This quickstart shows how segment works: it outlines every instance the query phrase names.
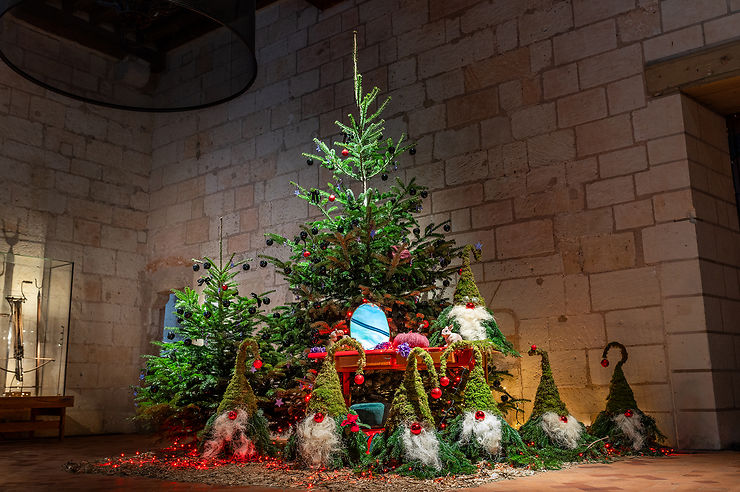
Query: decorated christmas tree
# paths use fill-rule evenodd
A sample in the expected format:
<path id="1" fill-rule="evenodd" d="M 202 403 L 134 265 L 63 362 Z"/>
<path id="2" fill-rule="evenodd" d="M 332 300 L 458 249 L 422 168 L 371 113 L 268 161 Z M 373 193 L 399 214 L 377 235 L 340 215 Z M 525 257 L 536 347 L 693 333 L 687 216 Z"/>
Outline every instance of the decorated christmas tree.
<path id="1" fill-rule="evenodd" d="M 225 262 L 220 244 L 218 263 L 209 257 L 193 260 L 192 270 L 203 273 L 196 281 L 202 292 L 189 288 L 174 290 L 177 300 L 175 306 L 179 326 L 168 327 L 167 341 L 153 341 L 160 353 L 153 355 L 145 355 L 146 365 L 142 372 L 140 386 L 135 388 L 135 399 L 138 409 L 138 418 L 156 429 L 171 433 L 192 435 L 201 430 L 216 410 L 233 374 L 239 346 L 245 337 L 253 335 L 260 322 L 265 320 L 264 307 L 270 303 L 269 293 L 240 295 L 236 276 L 251 269 L 249 260 L 235 261 L 234 254 Z M 252 360 L 250 378 L 268 381 L 283 377 L 284 359 L 269 342 L 260 343 L 261 359 Z"/>

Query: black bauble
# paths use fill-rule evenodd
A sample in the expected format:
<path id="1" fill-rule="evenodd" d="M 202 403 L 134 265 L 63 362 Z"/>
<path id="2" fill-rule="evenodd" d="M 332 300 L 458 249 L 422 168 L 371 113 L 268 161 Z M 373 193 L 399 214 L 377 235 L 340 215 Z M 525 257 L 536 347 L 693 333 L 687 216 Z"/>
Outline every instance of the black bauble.
<path id="1" fill-rule="evenodd" d="M 451 230 L 451 225 L 449 224 L 445 224 L 443 227 L 444 231 L 446 232 L 450 232 Z"/>
<path id="2" fill-rule="evenodd" d="M 167 339 L 169 340 L 173 340 L 175 337 L 176 336 L 174 332 L 169 332 L 167 335 Z"/>
<path id="3" fill-rule="evenodd" d="M 411 155 L 415 155 L 416 154 L 416 150 L 415 147 L 411 147 L 409 150 L 409 154 Z"/>
<path id="4" fill-rule="evenodd" d="M 250 265 L 248 263 L 244 263 L 242 266 L 242 267 L 244 271 L 248 271 L 250 269 Z"/>
<path id="5" fill-rule="evenodd" d="M 506 402 L 510 399 L 509 398 L 507 395 L 502 395 L 501 397 L 501 401 L 505 403 Z"/>
<path id="6" fill-rule="evenodd" d="M 185 338 L 183 342 L 185 346 L 191 346 L 192 344 L 192 340 L 189 338 Z"/>
<path id="7" fill-rule="evenodd" d="M 445 279 L 443 282 L 443 286 L 446 287 L 448 287 L 450 285 L 450 281 Z"/>
<path id="8" fill-rule="evenodd" d="M 301 231 L 300 233 L 300 237 L 303 241 L 304 240 L 306 239 L 308 235 L 306 231 Z"/>
<path id="9" fill-rule="evenodd" d="M 419 236 L 421 231 L 419 228 L 414 228 L 412 232 L 413 232 L 414 235 Z"/>
<path id="10" fill-rule="evenodd" d="M 269 297 L 266 297 L 262 299 L 263 304 L 268 305 L 269 305 L 271 301 Z"/>
<path id="11" fill-rule="evenodd" d="M 284 269 L 284 273 L 287 275 L 291 274 L 292 270 L 290 267 L 285 267 Z"/>
<path id="12" fill-rule="evenodd" d="M 255 307 L 250 307 L 248 310 L 249 314 L 253 314 L 252 315 L 256 314 L 257 310 Z"/>
<path id="13" fill-rule="evenodd" d="M 204 269 L 208 270 L 209 269 L 211 268 L 211 264 L 209 262 L 205 262 L 203 265 Z"/>
<path id="14" fill-rule="evenodd" d="M 184 314 L 184 309 L 182 308 L 177 308 L 176 312 L 180 315 Z"/>
<path id="15" fill-rule="evenodd" d="M 274 313 L 273 314 L 273 318 L 277 319 L 280 318 L 280 313 L 276 313 L 278 312 Z"/>
<path id="16" fill-rule="evenodd" d="M 390 146 L 389 148 L 388 146 L 388 152 L 392 154 L 394 153 L 396 149 L 395 148 L 394 146 Z"/>
<path id="17" fill-rule="evenodd" d="M 228 308 L 230 305 L 230 301 L 228 300 L 223 300 L 222 303 L 223 306 Z"/>
<path id="18" fill-rule="evenodd" d="M 384 181 L 387 181 L 388 177 L 388 175 L 384 173 L 381 175 L 381 179 Z"/>
<path id="19" fill-rule="evenodd" d="M 187 320 L 188 319 L 192 316 L 192 312 L 188 311 L 187 310 L 184 314 L 184 316 Z"/>
<path id="20" fill-rule="evenodd" d="M 313 166 L 313 159 L 309 158 L 306 161 L 307 165 L 311 166 L 312 164 Z"/>
<path id="21" fill-rule="evenodd" d="M 267 238 L 266 241 L 266 245 L 269 246 L 273 245 L 274 242 L 272 238 Z"/>
<path id="22" fill-rule="evenodd" d="M 424 190 L 420 192 L 420 194 L 422 198 L 427 198 L 428 196 L 428 191 Z"/>
<path id="23" fill-rule="evenodd" d="M 200 265 L 198 264 L 194 264 L 192 267 L 193 271 L 199 271 L 200 267 Z"/>
<path id="24" fill-rule="evenodd" d="M 150 385 L 150 391 L 153 393 L 157 393 L 159 389 L 160 388 L 156 385 L 152 385 L 151 387 Z"/>
<path id="25" fill-rule="evenodd" d="M 311 229 L 311 233 L 314 235 L 318 234 L 319 233 L 319 229 L 315 227 Z"/>
<path id="26" fill-rule="evenodd" d="M 207 319 L 211 317 L 212 313 L 211 312 L 206 310 L 206 311 L 203 312 L 203 317 Z"/>
<path id="27" fill-rule="evenodd" d="M 260 263 L 260 267 L 264 268 L 265 267 L 267 266 L 267 261 L 265 260 L 261 260 Z"/>
<path id="28" fill-rule="evenodd" d="M 416 193 L 416 189 L 414 188 L 410 188 L 408 191 L 410 195 L 415 195 Z"/>

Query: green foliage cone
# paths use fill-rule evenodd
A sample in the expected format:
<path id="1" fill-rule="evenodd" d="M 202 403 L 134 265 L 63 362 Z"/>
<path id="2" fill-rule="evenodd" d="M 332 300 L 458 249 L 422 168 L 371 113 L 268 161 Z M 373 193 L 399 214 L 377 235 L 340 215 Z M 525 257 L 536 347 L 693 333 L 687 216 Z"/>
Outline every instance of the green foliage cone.
<path id="1" fill-rule="evenodd" d="M 635 399 L 634 394 L 623 372 L 623 366 L 629 357 L 625 346 L 618 342 L 610 342 L 604 349 L 602 358 L 607 359 L 609 350 L 615 347 L 620 349 L 621 358 L 616 365 L 610 382 L 606 408 L 600 412 L 590 428 L 590 432 L 597 437 L 608 437 L 611 443 L 626 452 L 633 450 L 631 440 L 622 431 L 613 419 L 617 415 L 622 414 L 629 410 L 638 413 L 645 434 L 647 449 L 652 449 L 658 454 L 657 442 L 664 440 L 665 436 L 660 432 L 654 419 L 640 410 Z"/>
<path id="2" fill-rule="evenodd" d="M 463 340 L 455 342 L 447 347 L 441 356 L 440 372 L 441 376 L 446 376 L 446 370 L 449 355 L 454 351 L 468 349 L 473 351 L 474 357 L 475 365 L 468 377 L 467 383 L 463 391 L 463 410 L 472 411 L 482 410 L 490 412 L 498 416 L 502 416 L 497 404 L 493 398 L 491 390 L 486 381 L 484 372 L 482 352 L 478 345 L 470 341 Z"/>
<path id="3" fill-rule="evenodd" d="M 255 359 L 259 359 L 259 350 L 256 342 L 252 339 L 246 338 L 240 345 L 238 350 L 232 378 L 228 385 L 216 412 L 218 414 L 232 410 L 242 409 L 251 417 L 257 412 L 257 401 L 253 390 L 246 377 L 246 368 L 247 350 L 251 348 Z"/>
<path id="4" fill-rule="evenodd" d="M 347 337 L 339 340 L 329 348 L 324 361 L 314 383 L 314 387 L 307 409 L 308 413 L 321 412 L 332 417 L 344 418 L 348 411 L 343 395 L 339 378 L 335 367 L 334 356 L 335 352 L 341 348 L 357 351 L 360 357 L 357 373 L 362 375 L 365 362 L 365 353 L 361 345 L 354 339 Z"/>
<path id="5" fill-rule="evenodd" d="M 538 348 L 535 350 L 530 350 L 529 355 L 541 355 L 541 378 L 537 389 L 532 413 L 529 420 L 535 419 L 542 416 L 545 412 L 553 412 L 561 416 L 567 416 L 569 412 L 564 402 L 561 400 L 558 389 L 553 376 L 547 352 Z"/>
<path id="6" fill-rule="evenodd" d="M 486 303 L 477 286 L 471 267 L 470 255 L 473 254 L 476 260 L 479 261 L 481 257 L 480 249 L 476 248 L 468 244 L 463 249 L 462 257 L 463 263 L 461 269 L 460 277 L 457 284 L 453 299 L 455 304 L 465 304 L 472 301 L 476 306 L 485 306 Z"/>
<path id="7" fill-rule="evenodd" d="M 429 405 L 428 399 L 418 368 L 417 357 L 421 358 L 426 366 L 428 375 L 432 378 L 433 384 L 436 388 L 438 379 L 434 363 L 428 352 L 419 347 L 414 347 L 408 357 L 407 364 L 403 380 L 396 392 L 386 420 L 386 434 L 393 433 L 400 424 L 416 421 L 427 424 L 434 428 L 435 423 Z"/>

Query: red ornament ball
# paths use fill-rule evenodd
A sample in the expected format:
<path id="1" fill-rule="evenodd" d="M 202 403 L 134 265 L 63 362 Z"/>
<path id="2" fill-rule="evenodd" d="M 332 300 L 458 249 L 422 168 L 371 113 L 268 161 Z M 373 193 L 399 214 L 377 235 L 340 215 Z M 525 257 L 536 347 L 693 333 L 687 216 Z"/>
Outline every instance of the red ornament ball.
<path id="1" fill-rule="evenodd" d="M 560 419 L 563 423 L 567 423 L 568 421 L 568 420 L 567 416 L 560 416 Z"/>
<path id="2" fill-rule="evenodd" d="M 461 377 L 460 376 L 456 376 L 458 377 L 455 377 L 455 383 L 459 383 L 461 381 Z"/>
<path id="3" fill-rule="evenodd" d="M 460 268 L 458 270 L 458 274 L 462 274 L 463 270 L 464 269 Z"/>
<path id="4" fill-rule="evenodd" d="M 256 359 L 253 363 L 253 367 L 256 369 L 260 369 L 263 365 L 263 363 L 260 359 Z"/>
<path id="5" fill-rule="evenodd" d="M 223 291 L 227 291 L 228 290 L 228 286 L 227 285 L 223 285 L 222 288 Z"/>
<path id="6" fill-rule="evenodd" d="M 330 194 L 328 198 L 330 202 L 331 202 L 335 201 L 336 197 L 334 196 L 336 195 Z"/>
<path id="7" fill-rule="evenodd" d="M 431 390 L 431 394 L 432 398 L 437 399 L 441 397 L 442 393 L 442 391 L 438 388 L 434 388 Z"/>
<path id="8" fill-rule="evenodd" d="M 444 430 L 447 426 L 446 423 L 442 422 L 441 424 L 440 422 L 440 429 Z"/>
<path id="9" fill-rule="evenodd" d="M 229 411 L 227 416 L 230 420 L 234 420 L 236 419 L 238 415 L 237 412 L 232 410 L 233 411 Z"/>
<path id="10" fill-rule="evenodd" d="M 422 427 L 418 422 L 411 423 L 410 430 L 412 434 L 417 435 L 421 433 Z"/>
<path id="11" fill-rule="evenodd" d="M 423 320 L 422 325 L 423 328 L 427 328 L 429 325 L 429 321 L 427 320 Z"/>
<path id="12" fill-rule="evenodd" d="M 602 359 L 601 363 L 602 367 L 604 367 L 605 368 L 609 366 L 609 363 L 608 359 L 604 358 L 606 359 Z"/>
<path id="13" fill-rule="evenodd" d="M 473 309 L 475 308 L 475 304 L 473 302 L 469 302 L 466 304 L 466 308 L 469 309 Z"/>
<path id="14" fill-rule="evenodd" d="M 350 154 L 349 153 L 348 149 L 343 149 L 341 152 L 342 156 L 346 157 Z"/>
<path id="15" fill-rule="evenodd" d="M 450 382 L 450 380 L 448 377 L 444 376 L 440 378 L 440 385 L 444 387 L 448 386 Z"/>
<path id="16" fill-rule="evenodd" d="M 531 349 L 532 351 L 536 351 L 537 349 L 537 347 L 534 343 L 532 346 L 531 344 Z"/>
<path id="17" fill-rule="evenodd" d="M 633 411 L 630 409 L 629 409 L 624 412 L 624 414 L 627 418 L 628 416 L 628 418 L 633 416 Z"/>
<path id="18" fill-rule="evenodd" d="M 324 419 L 324 414 L 320 412 L 316 412 L 313 417 L 313 420 L 318 423 L 321 423 Z"/>
<path id="19" fill-rule="evenodd" d="M 306 258 L 307 258 L 312 254 L 308 251 L 304 251 L 303 253 L 303 257 Z"/>
<path id="20" fill-rule="evenodd" d="M 358 385 L 362 385 L 364 383 L 365 379 L 363 375 L 361 374 L 356 374 L 354 378 L 354 382 Z"/>
<path id="21" fill-rule="evenodd" d="M 475 419 L 481 421 L 485 419 L 485 414 L 483 411 L 479 410 L 480 411 L 476 411 L 475 415 Z"/>

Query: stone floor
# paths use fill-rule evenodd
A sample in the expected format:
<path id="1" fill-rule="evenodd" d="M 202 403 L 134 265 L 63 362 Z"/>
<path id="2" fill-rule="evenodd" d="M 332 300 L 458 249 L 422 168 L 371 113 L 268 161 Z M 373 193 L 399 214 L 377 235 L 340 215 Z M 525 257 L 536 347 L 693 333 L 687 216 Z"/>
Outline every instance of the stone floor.
<path id="1" fill-rule="evenodd" d="M 658 459 L 636 458 L 609 464 L 584 464 L 564 470 L 544 472 L 534 476 L 492 483 L 469 491 L 540 491 L 544 490 L 611 491 L 740 491 L 740 452 L 685 453 Z M 19 441 L 0 441 L 0 489 L 4 492 L 105 490 L 110 491 L 146 491 L 169 490 L 205 491 L 226 489 L 219 487 L 128 477 L 111 477 L 100 475 L 72 474 L 63 470 L 63 465 L 69 460 L 84 460 L 147 449 L 152 442 L 150 438 L 134 435 L 115 435 L 111 436 L 71 437 L 61 442 L 51 439 L 42 439 Z M 276 489 L 254 488 L 227 488 L 233 490 L 267 491 Z"/>

